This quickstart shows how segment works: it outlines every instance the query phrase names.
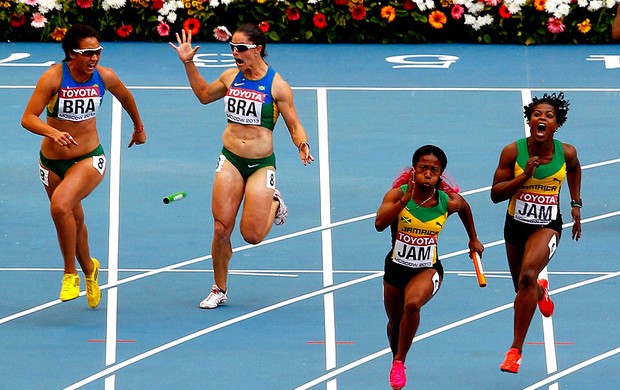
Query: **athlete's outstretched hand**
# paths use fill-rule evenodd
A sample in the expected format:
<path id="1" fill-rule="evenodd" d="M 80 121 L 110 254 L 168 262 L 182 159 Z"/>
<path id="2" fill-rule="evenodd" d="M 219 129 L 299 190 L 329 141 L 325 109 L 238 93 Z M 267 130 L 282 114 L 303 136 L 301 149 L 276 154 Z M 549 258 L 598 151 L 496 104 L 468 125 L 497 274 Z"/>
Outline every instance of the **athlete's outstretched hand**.
<path id="1" fill-rule="evenodd" d="M 177 40 L 178 46 L 174 45 L 171 41 L 169 44 L 173 49 L 175 49 L 180 59 L 184 63 L 188 63 L 192 62 L 194 56 L 200 47 L 201 46 L 197 46 L 193 48 L 191 47 L 192 36 L 191 32 L 186 34 L 185 30 L 182 29 L 181 36 L 177 33 L 175 34 Z"/>

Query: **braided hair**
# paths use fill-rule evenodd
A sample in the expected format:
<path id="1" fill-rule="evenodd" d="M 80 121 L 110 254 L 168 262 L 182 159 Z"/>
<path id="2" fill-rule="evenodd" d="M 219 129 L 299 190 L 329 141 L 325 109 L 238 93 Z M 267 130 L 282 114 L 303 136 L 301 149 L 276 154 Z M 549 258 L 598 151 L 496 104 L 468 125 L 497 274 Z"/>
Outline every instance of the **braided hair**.
<path id="1" fill-rule="evenodd" d="M 536 105 L 546 103 L 554 107 L 556 112 L 557 118 L 558 127 L 560 127 L 566 122 L 569 109 L 569 102 L 565 98 L 563 92 L 556 93 L 552 93 L 551 95 L 545 93 L 541 98 L 534 97 L 531 103 L 525 106 L 524 107 L 524 116 L 528 123 L 530 122 L 530 119 Z"/>

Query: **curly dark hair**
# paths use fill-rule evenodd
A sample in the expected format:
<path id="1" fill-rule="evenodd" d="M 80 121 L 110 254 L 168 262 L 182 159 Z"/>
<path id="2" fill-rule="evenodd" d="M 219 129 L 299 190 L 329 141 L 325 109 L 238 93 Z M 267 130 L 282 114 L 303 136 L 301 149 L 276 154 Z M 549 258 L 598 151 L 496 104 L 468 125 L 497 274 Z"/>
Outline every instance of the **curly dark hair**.
<path id="1" fill-rule="evenodd" d="M 558 127 L 560 127 L 566 122 L 569 109 L 569 101 L 565 99 L 563 92 L 556 93 L 552 93 L 551 95 L 545 93 L 541 98 L 534 97 L 531 103 L 525 106 L 524 107 L 524 116 L 528 123 L 529 123 L 532 114 L 535 106 L 544 103 L 546 103 L 554 107 L 556 112 L 557 118 Z"/>

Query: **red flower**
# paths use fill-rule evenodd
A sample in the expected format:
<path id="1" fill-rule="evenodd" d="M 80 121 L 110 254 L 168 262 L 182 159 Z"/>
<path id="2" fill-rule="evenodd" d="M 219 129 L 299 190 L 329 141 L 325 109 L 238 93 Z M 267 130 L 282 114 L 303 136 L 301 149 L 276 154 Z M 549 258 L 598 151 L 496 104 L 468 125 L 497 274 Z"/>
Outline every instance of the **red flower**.
<path id="1" fill-rule="evenodd" d="M 157 11 L 163 8 L 164 2 L 163 0 L 153 0 L 152 5 L 152 9 Z"/>
<path id="2" fill-rule="evenodd" d="M 118 28 L 116 32 L 118 36 L 122 37 L 120 38 L 125 38 L 129 36 L 132 33 L 133 29 L 131 25 L 122 25 L 122 26 Z"/>
<path id="3" fill-rule="evenodd" d="M 366 15 L 366 8 L 362 5 L 357 5 L 359 6 L 355 6 L 351 12 L 352 18 L 355 20 L 360 21 L 364 19 Z"/>
<path id="4" fill-rule="evenodd" d="M 509 11 L 505 4 L 502 4 L 499 9 L 498 12 L 501 18 L 505 18 L 508 19 L 512 17 L 512 15 Z"/>
<path id="5" fill-rule="evenodd" d="M 405 10 L 410 11 L 414 9 L 415 8 L 415 4 L 413 0 L 404 0 L 403 6 Z"/>
<path id="6" fill-rule="evenodd" d="M 92 0 L 77 0 L 76 3 L 80 8 L 86 9 L 91 8 L 93 3 Z"/>
<path id="7" fill-rule="evenodd" d="M 325 15 L 322 13 L 318 13 L 314 15 L 313 20 L 314 26 L 319 29 L 321 29 L 325 28 L 327 24 Z"/>
<path id="8" fill-rule="evenodd" d="M 292 10 L 289 6 L 289 8 L 287 8 L 285 12 L 286 12 L 287 18 L 290 21 L 296 21 L 300 19 L 301 13 L 298 8 L 292 8 Z"/>
<path id="9" fill-rule="evenodd" d="M 259 29 L 264 33 L 267 33 L 270 29 L 270 25 L 269 23 L 265 21 L 261 21 L 258 25 Z"/>
<path id="10" fill-rule="evenodd" d="M 188 18 L 183 24 L 183 29 L 184 29 L 186 33 L 190 33 L 193 35 L 197 35 L 200 29 L 200 23 L 197 19 L 193 18 Z"/>
<path id="11" fill-rule="evenodd" d="M 13 14 L 11 15 L 10 24 L 11 26 L 17 28 L 21 27 L 25 23 L 26 19 L 25 15 L 19 15 Z"/>
<path id="12" fill-rule="evenodd" d="M 334 0 L 334 4 L 338 6 L 348 5 L 347 4 L 347 0 Z"/>

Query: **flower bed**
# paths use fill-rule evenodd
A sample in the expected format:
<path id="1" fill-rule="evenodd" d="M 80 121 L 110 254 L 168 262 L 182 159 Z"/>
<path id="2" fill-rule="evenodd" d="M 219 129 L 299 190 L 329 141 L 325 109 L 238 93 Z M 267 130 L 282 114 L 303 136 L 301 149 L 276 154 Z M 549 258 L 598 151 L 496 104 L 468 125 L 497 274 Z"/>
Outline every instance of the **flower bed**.
<path id="1" fill-rule="evenodd" d="M 232 32 L 239 24 L 249 21 L 256 22 L 272 42 L 300 42 L 323 43 L 339 42 L 362 43 L 401 43 L 456 42 L 534 44 L 561 43 L 609 43 L 618 0 L 409 0 L 387 1 L 354 0 L 62 0 L 0 0 L 0 32 L 2 41 L 61 41 L 67 27 L 77 23 L 89 24 L 100 32 L 102 41 L 126 40 L 159 42 L 171 40 L 173 33 L 184 29 L 193 33 L 201 41 L 215 40 L 214 27 L 225 26 Z"/>

